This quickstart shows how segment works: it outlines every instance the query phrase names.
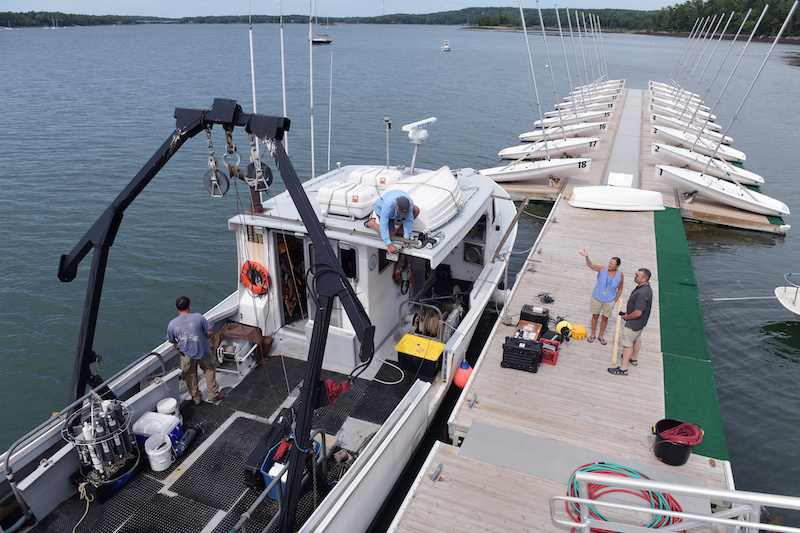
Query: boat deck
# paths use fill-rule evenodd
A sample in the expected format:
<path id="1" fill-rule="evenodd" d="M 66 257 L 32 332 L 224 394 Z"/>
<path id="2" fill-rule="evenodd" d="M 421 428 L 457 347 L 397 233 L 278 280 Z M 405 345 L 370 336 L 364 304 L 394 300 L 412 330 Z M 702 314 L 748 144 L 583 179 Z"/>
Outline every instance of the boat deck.
<path id="1" fill-rule="evenodd" d="M 259 365 L 220 402 L 196 405 L 189 399 L 180 406 L 184 429 L 198 424 L 202 431 L 183 457 L 161 473 L 146 467 L 149 458 L 142 452 L 139 471 L 106 501 L 94 500 L 77 531 L 96 531 L 182 533 L 188 531 L 227 532 L 262 492 L 246 488 L 244 484 L 243 465 L 281 407 L 296 407 L 300 384 L 304 375 L 306 362 L 272 353 L 264 365 Z M 359 378 L 355 380 L 350 394 L 344 395 L 325 411 L 325 417 L 315 416 L 314 427 L 322 429 L 329 435 L 335 435 L 347 420 L 359 419 L 365 432 L 383 423 L 411 386 L 413 379 L 409 374 L 399 385 L 389 386 Z M 76 494 L 64 502 L 32 528 L 33 532 L 72 531 L 87 508 L 87 503 Z M 277 501 L 266 499 L 247 523 L 247 531 L 263 531 L 276 512 Z M 297 525 L 302 524 L 313 511 L 314 490 L 309 490 L 299 504 Z M 347 466 L 330 461 L 327 475 L 327 482 L 337 480 Z M 347 376 L 324 370 L 322 377 L 340 382 L 346 380 Z M 396 379 L 396 370 L 384 368 L 377 373 L 384 380 Z M 345 448 L 355 457 L 358 450 L 340 441 L 334 450 Z"/>
<path id="2" fill-rule="evenodd" d="M 566 494 L 569 477 L 574 470 L 590 462 L 604 461 L 625 465 L 661 481 L 730 489 L 733 485 L 696 288 L 675 192 L 655 180 L 642 91 L 626 90 L 622 113 L 615 113 L 588 174 L 567 180 L 516 282 L 507 308 L 507 325 L 499 319 L 449 421 L 450 437 L 461 447 L 440 443 L 433 449 L 392 525 L 391 531 L 550 531 L 556 529 L 550 518 L 549 496 Z M 616 322 L 614 313 L 605 332 L 606 345 L 573 339 L 563 344 L 555 366 L 541 365 L 535 374 L 501 367 L 503 341 L 513 334 L 523 304 L 549 307 L 551 322 L 556 315 L 590 329 L 589 297 L 597 276 L 578 253 L 585 248 L 593 262 L 604 265 L 611 256 L 620 256 L 625 277 L 622 300 L 626 302 L 634 286 L 633 275 L 641 267 L 651 269 L 654 298 L 651 316 L 643 334 L 638 366 L 630 366 L 628 377 L 608 374 L 607 369 L 618 364 L 614 359 Z M 565 201 L 574 185 L 603 185 L 609 172 L 631 172 L 631 158 L 637 159 L 629 139 L 640 138 L 637 179 L 640 188 L 662 191 L 666 212 L 613 212 L 573 208 Z M 705 431 L 704 439 L 684 466 L 674 467 L 661 462 L 651 453 L 653 426 L 665 417 L 700 423 Z M 555 301 L 543 305 L 537 295 L 550 292 Z M 685 501 L 683 510 L 696 509 L 698 502 Z M 437 481 L 431 480 L 438 465 L 442 467 Z M 566 518 L 563 503 L 557 510 L 561 518 Z M 517 195 L 528 194 L 523 186 Z"/>

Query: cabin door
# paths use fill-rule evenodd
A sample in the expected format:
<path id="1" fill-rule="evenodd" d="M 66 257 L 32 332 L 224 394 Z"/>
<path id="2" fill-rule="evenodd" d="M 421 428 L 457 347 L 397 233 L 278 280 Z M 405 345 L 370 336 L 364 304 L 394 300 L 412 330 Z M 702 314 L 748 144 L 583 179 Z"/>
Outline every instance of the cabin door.
<path id="1" fill-rule="evenodd" d="M 280 280 L 279 291 L 283 316 L 283 324 L 287 325 L 308 317 L 307 297 L 307 286 L 305 277 L 306 265 L 303 249 L 303 238 L 292 235 L 281 233 L 276 233 L 276 248 L 278 252 L 278 260 Z"/>

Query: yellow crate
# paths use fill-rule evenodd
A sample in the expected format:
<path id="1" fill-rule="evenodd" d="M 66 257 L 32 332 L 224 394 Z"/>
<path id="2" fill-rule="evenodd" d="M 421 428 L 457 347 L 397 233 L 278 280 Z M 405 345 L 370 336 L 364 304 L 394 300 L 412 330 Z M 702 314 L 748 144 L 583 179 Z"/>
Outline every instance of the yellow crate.
<path id="1" fill-rule="evenodd" d="M 431 361 L 435 361 L 440 358 L 444 350 L 445 344 L 438 342 L 434 340 L 410 334 L 406 334 L 396 346 L 396 350 L 401 353 Z"/>
<path id="2" fill-rule="evenodd" d="M 587 334 L 587 330 L 586 329 L 583 325 L 577 324 L 578 325 L 573 325 L 572 337 L 576 339 L 581 339 L 585 338 Z"/>
<path id="3" fill-rule="evenodd" d="M 406 371 L 412 372 L 417 375 L 432 378 L 441 368 L 443 351 L 445 344 L 423 337 L 416 336 L 411 334 L 406 334 L 396 346 L 398 354 L 398 360 L 402 369 Z"/>

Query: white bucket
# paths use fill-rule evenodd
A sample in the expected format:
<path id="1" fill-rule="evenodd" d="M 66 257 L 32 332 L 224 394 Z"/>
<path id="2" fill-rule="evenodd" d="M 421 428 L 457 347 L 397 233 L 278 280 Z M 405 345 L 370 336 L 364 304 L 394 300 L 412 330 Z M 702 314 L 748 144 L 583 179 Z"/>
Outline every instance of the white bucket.
<path id="1" fill-rule="evenodd" d="M 163 414 L 176 416 L 179 420 L 182 425 L 183 420 L 180 414 L 177 400 L 173 397 L 169 397 L 161 400 L 157 403 L 157 412 Z"/>
<path id="2" fill-rule="evenodd" d="M 170 467 L 173 461 L 171 440 L 168 435 L 158 434 L 148 437 L 145 443 L 145 450 L 150 462 L 151 469 L 156 472 L 165 470 Z"/>

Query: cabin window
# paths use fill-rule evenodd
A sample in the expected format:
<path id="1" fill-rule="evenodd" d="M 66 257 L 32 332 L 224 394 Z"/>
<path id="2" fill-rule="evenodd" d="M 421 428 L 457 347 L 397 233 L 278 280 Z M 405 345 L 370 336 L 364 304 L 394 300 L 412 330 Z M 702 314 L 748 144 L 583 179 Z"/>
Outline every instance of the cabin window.
<path id="1" fill-rule="evenodd" d="M 252 243 L 263 244 L 263 233 L 260 229 L 258 229 L 253 226 L 247 225 L 246 228 L 246 235 L 247 241 Z"/>
<path id="2" fill-rule="evenodd" d="M 486 235 L 487 216 L 488 215 L 484 214 L 466 236 L 466 240 L 473 242 L 485 243 Z"/>

